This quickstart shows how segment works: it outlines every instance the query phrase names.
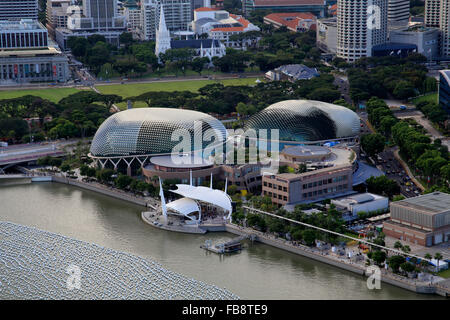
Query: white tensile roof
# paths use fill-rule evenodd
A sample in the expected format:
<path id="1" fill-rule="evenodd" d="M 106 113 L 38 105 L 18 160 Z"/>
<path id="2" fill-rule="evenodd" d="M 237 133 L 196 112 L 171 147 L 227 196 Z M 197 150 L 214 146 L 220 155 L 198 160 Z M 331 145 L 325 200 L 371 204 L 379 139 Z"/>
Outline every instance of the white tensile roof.
<path id="1" fill-rule="evenodd" d="M 200 212 L 200 209 L 197 202 L 195 200 L 188 198 L 182 198 L 177 200 L 170 202 L 166 204 L 167 208 L 179 213 L 183 215 L 188 215 L 193 212 Z"/>
<path id="2" fill-rule="evenodd" d="M 179 194 L 184 197 L 210 203 L 225 210 L 226 211 L 231 214 L 232 210 L 232 205 L 230 197 L 223 191 L 201 186 L 194 186 L 183 184 L 176 184 L 178 189 L 169 191 Z"/>

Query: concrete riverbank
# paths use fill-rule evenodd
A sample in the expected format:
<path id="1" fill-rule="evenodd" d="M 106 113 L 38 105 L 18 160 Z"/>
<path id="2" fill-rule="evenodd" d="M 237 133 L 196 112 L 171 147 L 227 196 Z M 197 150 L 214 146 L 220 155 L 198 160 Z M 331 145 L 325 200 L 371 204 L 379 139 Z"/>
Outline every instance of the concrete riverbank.
<path id="1" fill-rule="evenodd" d="M 118 199 L 142 206 L 147 207 L 155 208 L 153 202 L 155 201 L 151 198 L 147 198 L 135 196 L 129 194 L 118 190 L 113 188 L 109 188 L 106 186 L 99 184 L 88 183 L 77 180 L 71 179 L 64 177 L 52 176 L 52 182 L 55 182 L 75 186 L 87 190 L 95 192 L 112 197 Z"/>
<path id="2" fill-rule="evenodd" d="M 255 230 L 251 230 L 227 223 L 223 231 L 242 236 L 248 236 L 252 235 L 256 236 L 254 239 L 259 242 L 283 250 L 325 263 L 366 277 L 366 268 L 364 265 L 346 260 L 342 258 L 334 257 L 329 254 L 321 253 L 317 252 L 306 246 L 300 245 L 295 245 L 285 240 L 278 238 L 273 238 L 261 232 Z M 384 270 L 382 270 L 381 281 L 416 293 L 427 294 L 435 294 L 446 297 L 450 297 L 450 280 L 432 284 L 425 282 L 416 281 L 392 274 L 388 273 Z"/>

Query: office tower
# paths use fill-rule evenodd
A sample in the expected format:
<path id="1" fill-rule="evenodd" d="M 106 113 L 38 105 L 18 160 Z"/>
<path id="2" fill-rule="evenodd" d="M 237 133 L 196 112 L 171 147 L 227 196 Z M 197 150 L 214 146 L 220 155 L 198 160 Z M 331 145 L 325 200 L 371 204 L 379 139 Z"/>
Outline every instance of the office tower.
<path id="1" fill-rule="evenodd" d="M 440 8 L 441 0 L 425 0 L 425 25 L 428 27 L 439 27 L 440 23 Z"/>
<path id="2" fill-rule="evenodd" d="M 155 39 L 156 35 L 157 26 L 160 20 L 160 9 L 162 4 L 164 10 L 165 20 L 167 28 L 170 32 L 182 31 L 187 30 L 191 21 L 191 0 L 145 0 L 141 2 L 141 39 L 146 40 Z"/>
<path id="3" fill-rule="evenodd" d="M 38 0 L 0 0 L 0 20 L 20 21 L 22 19 L 31 19 L 38 20 Z"/>
<path id="4" fill-rule="evenodd" d="M 46 26 L 50 34 L 53 36 L 55 35 L 55 28 L 67 28 L 68 10 L 71 4 L 71 0 L 47 0 L 46 11 L 46 17 L 47 21 Z"/>
<path id="5" fill-rule="evenodd" d="M 344 59 L 349 62 L 353 62 L 360 58 L 372 56 L 372 48 L 377 45 L 382 44 L 387 42 L 387 22 L 388 0 L 371 0 L 365 1 L 343 0 L 338 0 L 337 23 L 337 56 Z"/>
<path id="6" fill-rule="evenodd" d="M 440 19 L 441 41 L 441 46 L 442 50 L 441 52 L 443 57 L 450 57 L 450 0 L 441 0 L 440 9 Z"/>
<path id="7" fill-rule="evenodd" d="M 388 0 L 388 20 L 389 24 L 393 26 L 400 25 L 407 25 L 409 21 L 410 13 L 410 0 Z"/>

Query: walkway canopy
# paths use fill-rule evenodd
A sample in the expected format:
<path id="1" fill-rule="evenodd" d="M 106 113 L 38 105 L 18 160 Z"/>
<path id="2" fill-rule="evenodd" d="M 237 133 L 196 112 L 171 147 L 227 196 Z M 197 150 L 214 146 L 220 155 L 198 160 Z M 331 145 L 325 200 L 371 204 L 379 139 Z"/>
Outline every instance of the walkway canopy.
<path id="1" fill-rule="evenodd" d="M 231 199 L 228 194 L 223 191 L 202 186 L 194 186 L 183 184 L 177 184 L 177 190 L 169 190 L 172 192 L 180 195 L 186 198 L 192 199 L 208 203 L 221 208 L 231 215 L 232 211 L 232 204 Z"/>

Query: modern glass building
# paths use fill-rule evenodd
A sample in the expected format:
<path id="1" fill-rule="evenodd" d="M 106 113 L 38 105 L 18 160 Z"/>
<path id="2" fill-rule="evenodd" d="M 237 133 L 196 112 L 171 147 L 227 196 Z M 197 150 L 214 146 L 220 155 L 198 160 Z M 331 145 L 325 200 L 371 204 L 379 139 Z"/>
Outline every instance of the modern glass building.
<path id="1" fill-rule="evenodd" d="M 90 156 L 102 167 L 109 167 L 120 170 L 125 168 L 130 174 L 130 171 L 143 166 L 148 160 L 150 156 L 172 154 L 173 150 L 180 142 L 182 138 L 179 134 L 186 134 L 183 138 L 190 136 L 190 150 L 182 150 L 186 152 L 202 151 L 205 147 L 215 143 L 221 143 L 225 142 L 227 135 L 226 129 L 219 120 L 201 112 L 171 108 L 140 108 L 138 109 L 131 109 L 114 114 L 104 121 L 97 131 L 93 139 L 90 150 Z M 205 132 L 211 129 L 212 139 L 202 139 Z M 194 143 L 194 135 L 200 135 L 201 143 Z M 176 130 L 180 130 L 176 135 L 172 136 Z"/>
<path id="2" fill-rule="evenodd" d="M 441 70 L 440 73 L 439 94 L 439 103 L 442 107 L 447 113 L 448 114 L 450 114 L 450 70 Z"/>
<path id="3" fill-rule="evenodd" d="M 306 143 L 317 143 L 346 138 L 352 138 L 358 136 L 360 129 L 360 120 L 356 113 L 345 107 L 318 101 L 306 100 L 287 100 L 273 104 L 250 118 L 246 124 L 245 129 L 254 129 L 258 132 L 259 129 L 268 129 L 268 139 L 270 139 L 270 129 L 279 129 L 279 141 L 292 141 Z"/>

